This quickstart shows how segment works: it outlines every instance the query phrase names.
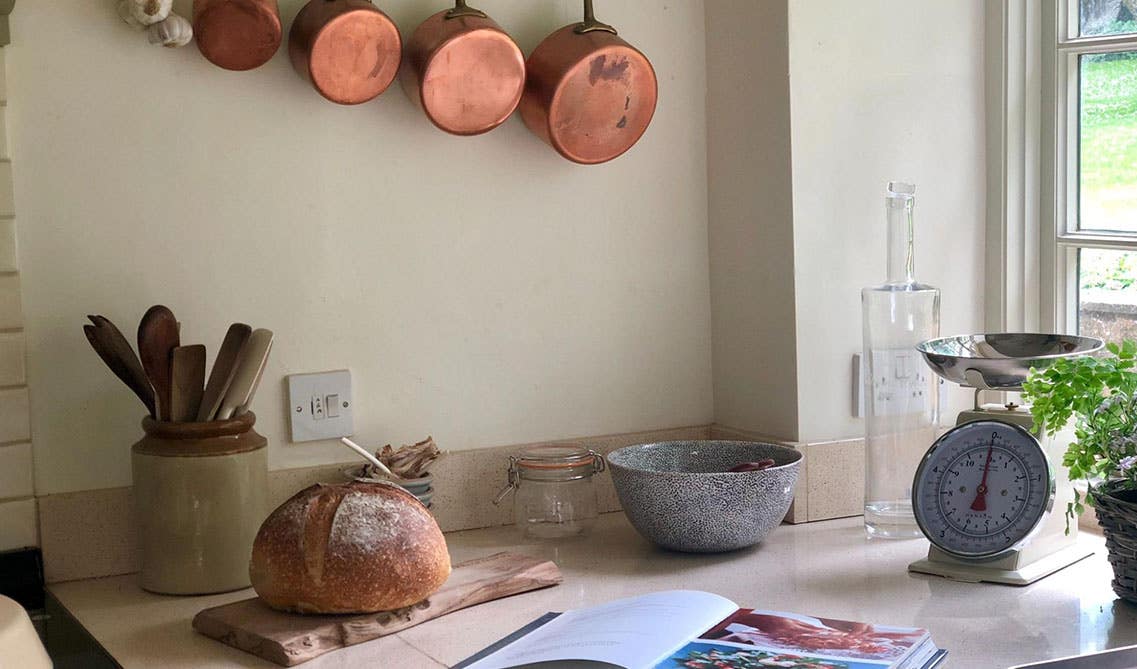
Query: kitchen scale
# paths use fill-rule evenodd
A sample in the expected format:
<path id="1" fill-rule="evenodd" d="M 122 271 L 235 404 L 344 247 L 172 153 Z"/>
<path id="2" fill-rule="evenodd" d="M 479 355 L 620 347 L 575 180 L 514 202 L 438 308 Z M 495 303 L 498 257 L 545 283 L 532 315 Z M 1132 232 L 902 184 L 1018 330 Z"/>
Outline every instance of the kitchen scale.
<path id="1" fill-rule="evenodd" d="M 1092 554 L 1094 550 L 1077 542 L 1077 520 L 1072 520 L 1067 534 L 1066 505 L 1073 500 L 1073 487 L 1061 462 L 1073 435 L 1069 427 L 1050 437 L 1033 431 L 1033 419 L 1028 408 L 1017 404 L 979 404 L 982 391 L 1019 391 L 1031 368 L 1042 369 L 1060 358 L 1086 355 L 1104 347 L 1100 339 L 1068 335 L 1008 333 L 959 336 L 928 341 L 916 346 L 930 367 L 945 379 L 976 390 L 974 408 L 960 413 L 954 427 L 935 440 L 917 467 L 912 489 L 912 504 L 918 526 L 931 543 L 927 558 L 909 564 L 909 572 L 938 575 L 961 581 L 1027 585 Z"/>

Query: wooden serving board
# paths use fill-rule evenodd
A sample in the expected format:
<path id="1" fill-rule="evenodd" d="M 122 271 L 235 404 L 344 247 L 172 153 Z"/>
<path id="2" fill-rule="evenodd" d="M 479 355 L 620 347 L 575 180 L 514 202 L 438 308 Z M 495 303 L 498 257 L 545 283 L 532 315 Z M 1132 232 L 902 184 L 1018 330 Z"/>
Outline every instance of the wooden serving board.
<path id="1" fill-rule="evenodd" d="M 200 611 L 193 619 L 193 628 L 204 635 L 283 666 L 294 666 L 328 652 L 400 631 L 457 610 L 515 594 L 559 584 L 564 579 L 554 563 L 519 554 L 504 552 L 456 565 L 443 587 L 429 598 L 415 605 L 401 609 L 370 614 L 324 615 L 306 615 L 277 611 L 265 605 L 256 597 Z"/>

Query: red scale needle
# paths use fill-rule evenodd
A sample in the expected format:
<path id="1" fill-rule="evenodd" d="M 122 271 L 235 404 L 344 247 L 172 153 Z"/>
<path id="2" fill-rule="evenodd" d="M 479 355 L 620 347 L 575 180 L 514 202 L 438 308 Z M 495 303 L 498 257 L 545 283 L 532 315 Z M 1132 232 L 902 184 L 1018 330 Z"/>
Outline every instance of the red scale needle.
<path id="1" fill-rule="evenodd" d="M 992 439 L 987 452 L 983 473 L 982 481 L 978 487 L 976 496 L 970 507 L 971 510 L 981 512 L 987 510 L 986 500 L 987 486 L 987 479 L 993 451 L 994 439 Z"/>

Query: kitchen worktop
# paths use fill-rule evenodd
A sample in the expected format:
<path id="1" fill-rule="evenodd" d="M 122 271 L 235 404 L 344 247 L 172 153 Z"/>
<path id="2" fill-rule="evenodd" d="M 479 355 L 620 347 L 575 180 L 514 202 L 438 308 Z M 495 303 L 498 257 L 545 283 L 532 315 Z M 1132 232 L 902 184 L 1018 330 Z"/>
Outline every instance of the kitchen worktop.
<path id="1" fill-rule="evenodd" d="M 945 667 L 964 669 L 1005 668 L 1014 664 L 1137 643 L 1137 608 L 1115 599 L 1109 585 L 1111 574 L 1100 536 L 1084 534 L 1080 539 L 1098 548 L 1094 555 L 1027 588 L 959 582 L 906 573 L 906 564 L 926 554 L 926 541 L 867 541 L 860 517 L 777 528 L 762 545 L 726 555 L 689 555 L 661 551 L 641 538 L 619 512 L 602 516 L 590 537 L 557 542 L 521 541 L 512 526 L 447 534 L 454 563 L 509 549 L 555 560 L 565 575 L 564 584 L 466 609 L 388 637 L 327 654 L 301 666 L 311 669 L 330 667 L 366 667 L 435 668 L 453 664 L 544 613 L 592 605 L 613 599 L 667 589 L 698 589 L 718 593 L 744 605 L 886 624 L 929 627 L 936 642 L 951 651 Z M 138 588 L 136 575 L 55 584 L 49 589 L 124 667 L 270 667 L 277 666 L 194 633 L 189 623 L 200 609 L 252 596 L 252 590 L 201 597 L 174 597 L 149 594 Z"/>

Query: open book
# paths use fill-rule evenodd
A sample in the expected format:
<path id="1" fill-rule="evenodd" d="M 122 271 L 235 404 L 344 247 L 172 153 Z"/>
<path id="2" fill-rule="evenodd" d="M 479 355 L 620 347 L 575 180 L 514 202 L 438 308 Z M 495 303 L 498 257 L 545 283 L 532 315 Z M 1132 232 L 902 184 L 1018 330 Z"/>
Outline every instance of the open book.
<path id="1" fill-rule="evenodd" d="M 578 667 L 618 667 L 628 669 L 933 669 L 947 653 L 936 648 L 925 629 L 881 626 L 787 613 L 738 608 L 732 601 L 710 593 L 694 591 L 667 591 L 610 602 L 599 606 L 545 616 L 455 667 L 463 669 L 504 669 L 533 666 L 543 669 Z"/>

